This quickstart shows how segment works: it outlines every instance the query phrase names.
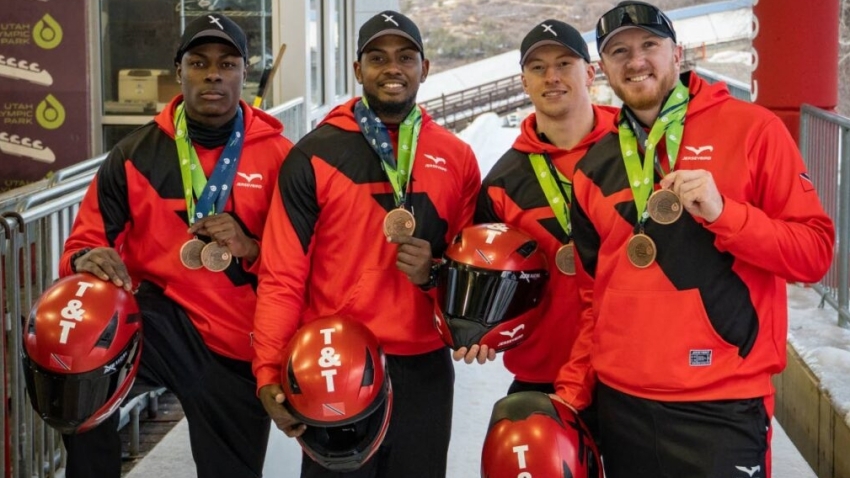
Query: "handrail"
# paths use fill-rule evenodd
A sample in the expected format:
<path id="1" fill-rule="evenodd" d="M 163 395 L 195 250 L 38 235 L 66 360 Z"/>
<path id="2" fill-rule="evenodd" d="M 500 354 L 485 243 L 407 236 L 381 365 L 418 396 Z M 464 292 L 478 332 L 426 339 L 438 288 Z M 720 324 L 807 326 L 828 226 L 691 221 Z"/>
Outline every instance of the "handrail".
<path id="1" fill-rule="evenodd" d="M 49 180 L 51 185 L 53 185 L 66 179 L 81 175 L 89 175 L 95 173 L 105 159 L 107 155 L 104 154 L 61 169 L 54 174 Z"/>

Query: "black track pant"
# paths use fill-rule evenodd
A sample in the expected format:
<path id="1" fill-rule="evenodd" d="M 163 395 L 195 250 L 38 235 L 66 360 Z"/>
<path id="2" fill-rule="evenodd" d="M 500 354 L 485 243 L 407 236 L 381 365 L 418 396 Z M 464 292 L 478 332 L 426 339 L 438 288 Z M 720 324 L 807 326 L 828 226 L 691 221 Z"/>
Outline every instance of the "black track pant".
<path id="1" fill-rule="evenodd" d="M 662 402 L 644 399 L 622 393 L 601 383 L 597 386 L 597 396 L 603 460 L 607 478 L 770 478 L 767 465 L 770 418 L 767 412 L 764 398 L 693 402 Z"/>
<path id="2" fill-rule="evenodd" d="M 182 309 L 163 295 L 161 289 L 144 282 L 136 295 L 143 317 L 143 338 L 141 363 L 134 391 L 149 389 L 153 386 L 165 386 L 178 398 L 188 421 L 192 453 L 199 478 L 256 478 L 261 476 L 268 439 L 270 421 L 256 394 L 256 383 L 251 372 L 251 363 L 230 359 L 210 352 Z M 121 471 L 121 443 L 117 427 L 119 416 L 117 412 L 96 428 L 78 435 L 64 435 L 63 440 L 68 453 L 66 473 L 67 478 L 119 478 Z"/>
<path id="3" fill-rule="evenodd" d="M 451 430 L 454 377 L 454 370 L 448 347 L 425 354 L 412 356 L 386 356 L 393 392 L 393 407 L 387 435 L 376 454 L 360 469 L 347 473 L 337 473 L 326 470 L 306 455 L 302 459 L 301 478 L 446 478 L 447 455 Z"/>

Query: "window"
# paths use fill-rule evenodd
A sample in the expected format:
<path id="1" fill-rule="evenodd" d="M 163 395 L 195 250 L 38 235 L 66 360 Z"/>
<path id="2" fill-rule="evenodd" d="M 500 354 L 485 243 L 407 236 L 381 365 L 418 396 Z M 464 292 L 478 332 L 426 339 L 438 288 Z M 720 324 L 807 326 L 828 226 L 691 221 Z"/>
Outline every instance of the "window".
<path id="1" fill-rule="evenodd" d="M 347 83 L 350 67 L 346 59 L 347 46 L 346 43 L 346 21 L 345 0 L 334 0 L 334 5 L 331 25 L 333 42 L 334 68 L 334 93 L 336 97 L 344 96 L 347 92 Z"/>
<path id="2" fill-rule="evenodd" d="M 247 36 L 249 49 L 247 86 L 243 91 L 243 98 L 252 103 L 265 66 L 271 67 L 273 60 L 271 49 L 271 0 L 147 0 L 143 1 L 101 0 L 101 33 L 103 113 L 107 115 L 142 115 L 148 117 L 157 112 L 181 90 L 175 77 L 174 54 L 185 25 L 201 15 L 213 12 L 220 12 L 230 17 L 243 28 Z"/>
<path id="3" fill-rule="evenodd" d="M 248 77 L 242 96 L 250 105 L 258 92 L 259 82 L 265 68 L 272 66 L 274 58 L 271 49 L 272 30 L 271 19 L 271 0 L 101 0 L 101 60 L 102 106 L 104 130 L 104 149 L 110 149 L 124 133 L 136 125 L 145 123 L 181 91 L 177 82 L 174 55 L 184 26 L 199 16 L 214 12 L 220 12 L 232 18 L 245 31 L 248 41 Z"/>
<path id="4" fill-rule="evenodd" d="M 309 9 L 309 15 L 310 23 L 308 32 L 310 49 L 310 96 L 312 105 L 319 105 L 323 104 L 324 95 L 323 78 L 323 56 L 324 44 L 322 36 L 322 15 L 321 0 L 310 0 Z"/>

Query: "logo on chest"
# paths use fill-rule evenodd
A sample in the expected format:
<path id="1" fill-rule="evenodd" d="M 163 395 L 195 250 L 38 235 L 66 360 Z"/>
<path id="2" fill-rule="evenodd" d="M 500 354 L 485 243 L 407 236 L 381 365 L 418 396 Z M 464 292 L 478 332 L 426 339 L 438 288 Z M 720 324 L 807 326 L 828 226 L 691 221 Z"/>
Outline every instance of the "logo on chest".
<path id="1" fill-rule="evenodd" d="M 681 159 L 683 161 L 708 161 L 712 160 L 712 156 L 714 149 L 714 145 L 704 145 L 700 146 L 683 146 L 684 152 Z"/>
<path id="2" fill-rule="evenodd" d="M 437 169 L 444 172 L 448 172 L 446 166 L 447 162 L 445 158 L 429 154 L 422 155 L 431 162 L 425 162 L 425 168 Z"/>

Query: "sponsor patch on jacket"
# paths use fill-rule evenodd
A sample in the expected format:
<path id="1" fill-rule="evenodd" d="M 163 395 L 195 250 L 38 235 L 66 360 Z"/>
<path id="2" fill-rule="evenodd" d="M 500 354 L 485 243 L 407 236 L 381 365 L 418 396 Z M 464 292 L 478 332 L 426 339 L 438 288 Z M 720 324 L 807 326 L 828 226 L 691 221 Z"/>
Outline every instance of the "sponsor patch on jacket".
<path id="1" fill-rule="evenodd" d="M 695 367 L 710 366 L 712 361 L 712 350 L 690 350 L 689 357 L 689 365 Z"/>

